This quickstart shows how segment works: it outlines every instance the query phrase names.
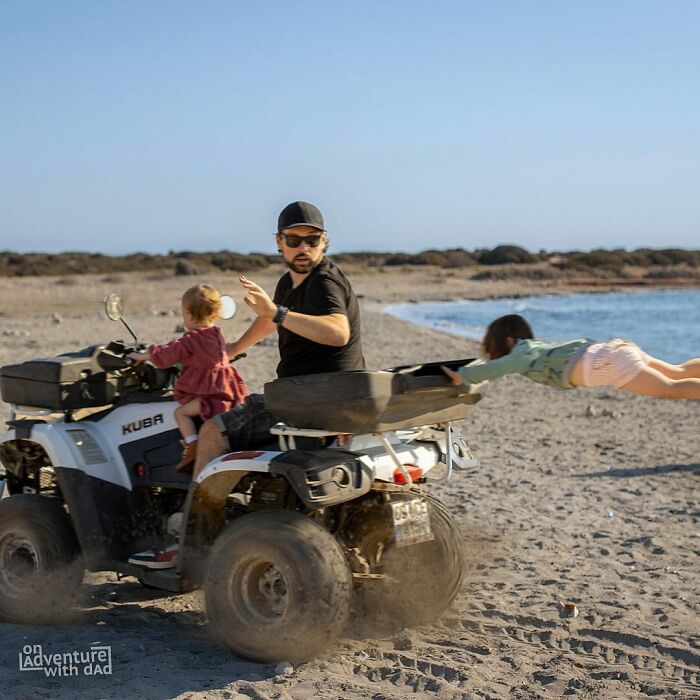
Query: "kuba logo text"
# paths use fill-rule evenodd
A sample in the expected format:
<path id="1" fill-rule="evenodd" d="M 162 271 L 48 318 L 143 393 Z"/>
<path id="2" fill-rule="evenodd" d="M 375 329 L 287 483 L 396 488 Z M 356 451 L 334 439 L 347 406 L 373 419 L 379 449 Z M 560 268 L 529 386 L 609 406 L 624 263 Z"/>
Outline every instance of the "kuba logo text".
<path id="1" fill-rule="evenodd" d="M 132 433 L 143 429 L 152 427 L 158 424 L 162 424 L 164 422 L 162 414 L 158 414 L 151 417 L 147 417 L 137 421 L 132 422 L 122 426 L 122 432 L 124 435 Z"/>

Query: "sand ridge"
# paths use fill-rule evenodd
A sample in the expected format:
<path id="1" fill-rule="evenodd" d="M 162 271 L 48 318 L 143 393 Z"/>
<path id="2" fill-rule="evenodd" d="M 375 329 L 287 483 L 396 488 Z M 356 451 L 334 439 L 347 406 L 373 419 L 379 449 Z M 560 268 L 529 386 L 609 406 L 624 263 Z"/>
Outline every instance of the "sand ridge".
<path id="1" fill-rule="evenodd" d="M 365 620 L 355 620 L 328 654 L 296 669 L 291 677 L 276 677 L 273 667 L 241 661 L 220 647 L 208 634 L 200 592 L 174 596 L 142 588 L 134 579 L 117 580 L 114 574 L 90 574 L 84 586 L 88 604 L 84 616 L 71 626 L 45 628 L 0 624 L 0 692 L 3 698 L 384 698 L 427 697 L 450 698 L 697 698 L 700 685 L 700 505 L 700 407 L 697 403 L 661 401 L 605 390 L 554 391 L 516 376 L 493 383 L 487 395 L 461 426 L 483 466 L 477 474 L 430 487 L 448 505 L 461 524 L 469 569 L 465 584 L 453 608 L 434 625 L 392 634 Z M 71 350 L 127 334 L 102 316 L 99 301 L 110 290 L 124 294 L 130 324 L 152 342 L 174 338 L 179 296 L 190 279 L 123 276 L 101 278 L 0 280 L 0 364 Z M 509 293 L 506 284 L 445 281 L 441 271 L 350 275 L 362 300 L 363 337 L 368 367 L 377 368 L 410 362 L 472 356 L 478 351 L 473 342 L 411 325 L 380 313 L 384 302 Z M 49 679 L 18 670 L 18 654 L 24 644 L 42 644 L 45 651 L 83 650 L 96 642 L 112 646 L 113 675 L 103 678 Z M 269 344 L 254 347 L 238 368 L 255 391 L 274 373 L 277 348 Z M 221 325 L 231 339 L 245 327 L 252 314 L 244 307 L 236 319 Z M 211 280 L 224 290 L 237 292 L 235 279 L 229 276 Z M 564 615 L 562 604 L 574 603 L 581 612 L 575 619 Z M 272 271 L 259 279 L 271 291 L 276 277 Z M 511 292 L 537 291 L 537 287 L 510 288 Z M 7 418 L 7 406 L 0 403 L 0 418 Z"/>

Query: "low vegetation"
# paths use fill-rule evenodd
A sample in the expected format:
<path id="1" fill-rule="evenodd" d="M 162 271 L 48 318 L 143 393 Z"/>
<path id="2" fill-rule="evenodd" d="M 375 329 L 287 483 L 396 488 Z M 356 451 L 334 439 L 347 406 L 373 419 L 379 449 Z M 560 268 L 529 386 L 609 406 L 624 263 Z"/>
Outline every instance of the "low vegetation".
<path id="1" fill-rule="evenodd" d="M 628 268 L 648 268 L 647 278 L 660 280 L 687 277 L 696 278 L 700 273 L 700 250 L 668 249 L 658 250 L 643 248 L 632 251 L 598 249 L 586 252 L 577 251 L 562 253 L 540 251 L 534 254 L 516 245 L 499 245 L 492 249 L 477 249 L 471 252 L 460 248 L 443 250 L 431 249 L 418 253 L 374 252 L 366 251 L 334 254 L 333 258 L 341 264 L 359 264 L 371 267 L 414 266 L 436 266 L 442 268 L 461 268 L 480 267 L 472 276 L 476 279 L 499 279 L 507 276 L 546 279 L 569 276 L 573 273 L 591 273 L 624 276 Z M 181 275 L 197 275 L 220 271 L 248 272 L 263 269 L 279 261 L 279 256 L 260 253 L 242 254 L 225 250 L 216 252 L 171 251 L 162 255 L 139 253 L 122 256 L 110 256 L 97 253 L 67 252 L 58 254 L 0 251 L 0 276 L 18 277 L 47 275 L 56 276 L 90 273 L 105 274 L 124 272 L 157 272 Z M 487 268 L 503 268 L 500 272 Z"/>

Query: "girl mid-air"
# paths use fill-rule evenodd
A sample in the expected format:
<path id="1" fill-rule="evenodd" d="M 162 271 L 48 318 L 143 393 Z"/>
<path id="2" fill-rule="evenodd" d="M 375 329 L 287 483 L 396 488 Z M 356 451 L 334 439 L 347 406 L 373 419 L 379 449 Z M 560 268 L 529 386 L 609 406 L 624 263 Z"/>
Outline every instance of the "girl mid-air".
<path id="1" fill-rule="evenodd" d="M 174 416 L 185 443 L 185 450 L 176 470 L 185 472 L 196 459 L 197 431 L 193 417 L 200 416 L 204 421 L 243 402 L 248 393 L 246 385 L 236 370 L 231 366 L 225 350 L 225 341 L 219 328 L 214 324 L 220 316 L 221 302 L 219 293 L 210 285 L 202 284 L 188 289 L 182 297 L 182 313 L 185 332 L 183 336 L 167 344 L 150 346 L 147 352 L 129 354 L 130 358 L 136 362 L 151 361 L 156 367 L 165 368 L 180 362 L 180 372 L 174 388 L 174 398 L 180 405 L 175 409 Z"/>
<path id="2" fill-rule="evenodd" d="M 512 374 L 521 374 L 532 380 L 546 385 L 564 389 L 610 385 L 616 388 L 659 398 L 682 399 L 700 399 L 700 358 L 689 360 L 681 365 L 673 365 L 648 355 L 630 340 L 618 339 L 602 342 L 580 339 L 556 343 L 545 343 L 534 339 L 531 328 L 523 317 L 514 314 L 499 317 L 489 325 L 482 343 L 483 350 L 489 361 L 473 363 L 460 368 L 458 372 L 442 367 L 454 384 L 469 383 L 474 384 Z"/>

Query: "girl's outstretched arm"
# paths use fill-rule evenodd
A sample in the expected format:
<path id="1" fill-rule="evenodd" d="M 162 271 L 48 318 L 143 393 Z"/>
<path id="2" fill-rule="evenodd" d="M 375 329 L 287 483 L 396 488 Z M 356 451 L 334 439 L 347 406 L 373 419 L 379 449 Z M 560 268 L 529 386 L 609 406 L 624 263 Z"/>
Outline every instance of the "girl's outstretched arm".
<path id="1" fill-rule="evenodd" d="M 531 360 L 527 346 L 523 347 L 516 346 L 511 353 L 495 360 L 483 361 L 478 361 L 460 368 L 458 373 L 446 372 L 455 383 L 453 375 L 458 374 L 463 384 L 477 384 L 487 380 L 496 379 L 509 374 L 519 374 L 526 370 Z"/>
<path id="2" fill-rule="evenodd" d="M 163 368 L 171 367 L 177 363 L 187 359 L 192 353 L 194 348 L 192 340 L 186 335 L 162 345 L 151 345 L 148 349 L 150 360 L 156 367 Z"/>

